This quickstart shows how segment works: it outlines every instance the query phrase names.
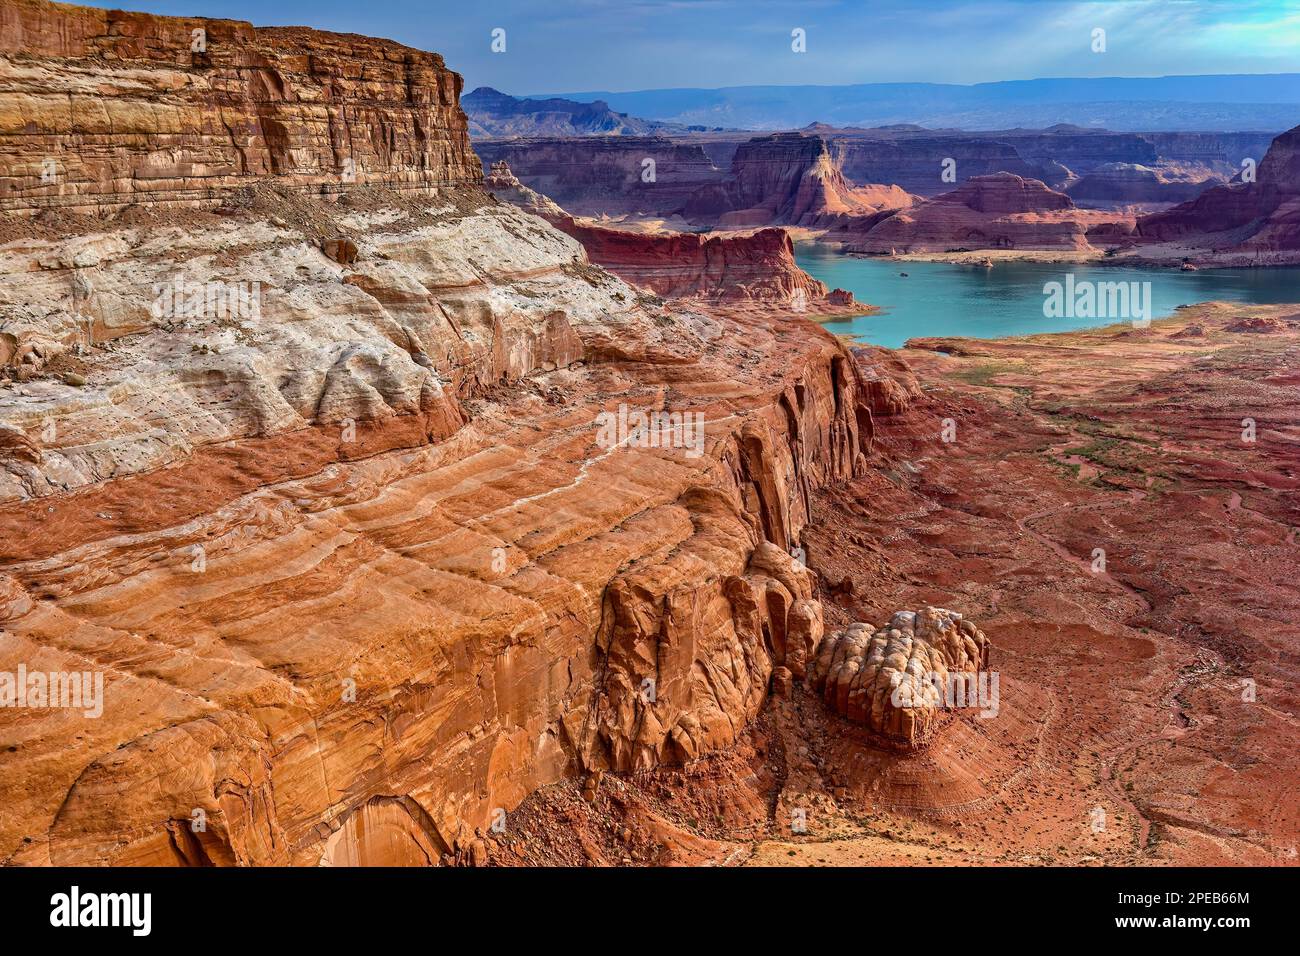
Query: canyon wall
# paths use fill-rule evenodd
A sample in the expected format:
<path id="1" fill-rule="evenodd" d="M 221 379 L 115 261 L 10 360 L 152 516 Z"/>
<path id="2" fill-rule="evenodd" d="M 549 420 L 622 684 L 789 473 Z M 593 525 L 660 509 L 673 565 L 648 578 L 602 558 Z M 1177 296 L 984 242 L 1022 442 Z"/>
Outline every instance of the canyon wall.
<path id="1" fill-rule="evenodd" d="M 974 178 L 1004 173 L 1041 181 L 1057 191 L 1080 186 L 1079 200 L 1107 204 L 1181 202 L 1238 172 L 1243 157 L 1263 155 L 1269 139 L 1256 133 L 1125 133 L 1069 127 L 981 132 L 927 130 L 916 127 L 846 130 L 815 124 L 802 131 L 759 136 L 742 133 L 706 133 L 651 137 L 559 137 L 480 142 L 476 147 L 486 162 L 507 160 L 523 182 L 580 215 L 681 216 L 695 224 L 726 230 L 785 224 L 820 229 L 846 225 L 846 217 L 874 217 L 883 210 L 907 208 L 920 196 L 935 198 Z M 1123 172 L 1137 167 L 1154 170 L 1154 183 Z M 655 180 L 643 179 L 646 159 L 655 159 Z M 858 222 L 857 232 L 871 224 Z"/>
<path id="2" fill-rule="evenodd" d="M 1177 172 L 1194 181 L 1214 176 L 1227 178 L 1240 170 L 1243 157 L 1262 157 L 1272 136 L 1258 133 L 1208 132 L 1131 133 L 1060 126 L 1042 130 L 1023 129 L 977 132 L 910 129 L 857 131 L 828 129 L 824 132 L 846 175 L 855 182 L 895 183 L 917 195 L 933 196 L 948 190 L 954 184 L 941 180 L 944 159 L 953 159 L 957 183 L 972 177 L 1004 172 L 1040 179 L 1056 188 L 1110 163 L 1138 164 Z"/>
<path id="3" fill-rule="evenodd" d="M 149 279 L 177 268 L 203 280 L 219 247 L 264 284 L 260 317 L 233 324 L 190 318 L 146 325 L 75 355 L 85 385 L 70 385 L 55 363 L 0 398 L 0 417 L 22 442 L 5 445 L 0 570 L 2 668 L 104 673 L 103 717 L 65 709 L 0 711 L 0 856 L 12 863 L 280 864 L 433 862 L 471 852 L 476 834 L 538 787 L 585 771 L 643 769 L 725 747 L 764 702 L 773 668 L 797 666 L 815 651 L 822 626 L 809 572 L 789 556 L 808 521 L 810 493 L 861 471 L 873 426 L 852 360 L 832 337 L 802 319 L 708 316 L 642 305 L 635 290 L 587 265 L 579 244 L 506 205 L 423 225 L 354 232 L 359 258 L 345 267 L 259 217 L 151 237 L 129 232 L 90 238 L 101 259 L 79 271 L 124 313 L 147 315 Z M 659 412 L 686 426 L 685 442 L 645 427 L 636 416 Z M 41 241 L 5 279 L 7 288 L 53 251 Z M 73 268 L 52 264 L 35 276 L 53 295 Z M 167 265 L 159 250 L 184 245 L 184 262 Z"/>
<path id="4" fill-rule="evenodd" d="M 304 149 L 247 191 L 243 174 L 206 180 L 201 193 L 223 205 L 171 217 L 178 186 L 145 191 L 116 176 L 86 178 L 72 198 L 107 205 L 131 196 L 134 218 L 60 223 L 6 216 L 0 279 L 0 671 L 99 675 L 100 705 L 0 707 L 0 860 L 10 864 L 298 865 L 421 864 L 482 859 L 479 833 L 541 786 L 573 776 L 678 763 L 730 744 L 764 703 L 774 669 L 802 673 L 820 643 L 823 615 L 798 552 L 816 490 L 864 473 L 874 428 L 866 390 L 846 347 L 812 322 L 772 311 L 711 313 L 655 302 L 591 262 L 575 239 L 468 184 L 425 196 L 432 179 L 344 184 L 339 196 L 304 193 Z M 47 35 L 153 46 L 128 31 L 184 36 L 191 23 L 25 3 L 20 26 Z M 299 79 L 347 49 L 389 54 L 378 41 L 229 25 L 254 45 L 293 40 Z M 382 142 L 458 143 L 464 124 L 448 77 L 442 108 L 393 122 Z M 333 97 L 311 109 L 274 109 L 285 143 L 312 144 L 319 130 L 351 129 L 352 102 Z M 71 45 L 39 70 L 104 78 L 99 47 Z M 436 177 L 474 173 L 472 157 L 456 149 Z M 404 62 L 416 96 L 437 58 Z M 24 163 L 47 142 L 39 135 L 8 140 Z M 58 198 L 24 192 L 24 204 Z"/>
<path id="5" fill-rule="evenodd" d="M 631 283 L 667 297 L 701 297 L 717 301 L 754 302 L 788 307 L 801 304 L 805 307 L 827 297 L 829 289 L 797 266 L 791 237 L 781 228 L 767 228 L 746 234 L 707 236 L 693 233 L 639 234 L 570 221 L 557 221 L 558 227 L 582 243 L 590 259 Z M 849 306 L 852 297 L 843 292 L 842 306 Z"/>
<path id="6" fill-rule="evenodd" d="M 8 0 L 0 10 L 0 210 L 30 213 L 50 207 L 86 213 L 143 202 L 192 205 L 217 201 L 231 189 L 268 175 L 303 190 L 336 191 L 352 183 L 381 183 L 395 188 L 424 191 L 477 180 L 482 172 L 469 144 L 466 119 L 458 104 L 462 78 L 446 68 L 441 57 L 388 41 L 295 28 L 255 28 L 239 21 L 165 17 L 47 3 L 43 0 Z"/>
<path id="7" fill-rule="evenodd" d="M 461 104 L 469 118 L 471 135 L 477 140 L 498 137 L 540 136 L 649 135 L 674 129 L 685 132 L 685 128 L 640 119 L 612 111 L 604 101 L 578 102 L 561 98 L 527 99 L 508 95 L 489 87 L 480 87 L 462 97 Z"/>
<path id="8" fill-rule="evenodd" d="M 1258 166 L 1254 182 L 1239 181 L 1206 190 L 1195 199 L 1166 211 L 1142 218 L 1137 223 L 1137 237 L 1147 241 L 1184 243 L 1193 248 L 1252 253 L 1292 253 L 1300 251 L 1300 126 L 1275 138 Z"/>
<path id="9" fill-rule="evenodd" d="M 697 145 L 676 142 L 661 136 L 621 136 L 617 137 L 554 138 L 477 141 L 474 148 L 486 166 L 504 160 L 525 185 L 549 197 L 575 215 L 635 215 L 668 217 L 680 211 L 694 193 L 708 184 L 721 181 L 724 175 Z"/>
<path id="10" fill-rule="evenodd" d="M 698 298 L 717 303 L 746 304 L 825 313 L 858 307 L 850 292 L 829 289 L 798 266 L 790 236 L 780 228 L 768 228 L 746 233 L 710 235 L 661 231 L 634 231 L 613 228 L 569 216 L 558 204 L 519 182 L 504 160 L 492 164 L 484 185 L 494 196 L 542 217 L 582 243 L 589 259 L 636 286 L 669 298 Z"/>
<path id="11" fill-rule="evenodd" d="M 1222 181 L 1218 178 L 1206 181 L 1190 181 L 1172 178 L 1167 172 L 1140 164 L 1111 163 L 1098 166 L 1070 184 L 1066 191 L 1073 200 L 1082 203 L 1111 203 L 1120 204 L 1143 203 L 1178 203 L 1192 199 L 1210 186 Z"/>
<path id="12" fill-rule="evenodd" d="M 845 175 L 854 182 L 895 184 L 908 192 L 923 196 L 932 196 L 948 191 L 957 183 L 972 177 L 1007 172 L 1027 177 L 1042 178 L 1044 174 L 1039 165 L 1028 161 L 1010 144 L 994 139 L 961 134 L 946 136 L 934 133 L 904 137 L 834 135 L 830 147 Z M 948 159 L 956 164 L 951 168 L 956 181 L 944 179 Z"/>

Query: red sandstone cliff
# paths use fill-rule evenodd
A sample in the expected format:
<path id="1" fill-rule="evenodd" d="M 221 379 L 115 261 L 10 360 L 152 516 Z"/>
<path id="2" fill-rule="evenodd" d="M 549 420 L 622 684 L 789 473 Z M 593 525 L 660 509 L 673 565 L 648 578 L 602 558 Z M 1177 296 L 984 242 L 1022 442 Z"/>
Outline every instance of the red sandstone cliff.
<path id="1" fill-rule="evenodd" d="M 478 180 L 482 171 L 469 143 L 466 119 L 458 104 L 462 81 L 438 56 L 389 41 L 296 28 L 256 28 L 240 21 L 166 17 L 55 4 L 39 0 L 7 0 L 0 8 L 0 210 L 21 211 L 55 207 L 85 211 L 116 208 L 135 202 L 194 204 L 217 199 L 230 189 L 266 175 L 298 187 L 332 191 L 354 183 L 381 183 L 395 188 L 421 190 Z"/>
<path id="2" fill-rule="evenodd" d="M 1287 253 L 1300 251 L 1300 126 L 1275 138 L 1258 167 L 1255 183 L 1237 182 L 1209 189 L 1193 200 L 1166 211 L 1141 218 L 1135 231 L 1141 239 L 1152 241 L 1178 241 L 1196 247 L 1226 251 Z"/>
<path id="3" fill-rule="evenodd" d="M 792 241 L 783 228 L 767 228 L 746 234 L 711 236 L 689 233 L 650 234 L 622 231 L 569 220 L 556 221 L 557 226 L 583 243 L 589 258 L 627 281 L 668 297 L 700 297 L 719 301 L 748 302 L 798 308 L 821 308 L 830 294 L 827 286 L 809 275 L 796 265 Z M 848 308 L 852 303 L 851 294 L 837 290 L 832 305 Z"/>
<path id="4" fill-rule="evenodd" d="M 740 228 L 771 224 L 818 226 L 841 215 L 866 215 L 884 209 L 897 209 L 911 205 L 913 197 L 898 187 L 881 185 L 855 186 L 845 177 L 823 137 L 798 133 L 782 133 L 750 140 L 735 151 L 728 181 L 699 190 L 686 205 L 682 215 L 693 221 L 716 223 L 719 228 Z"/>

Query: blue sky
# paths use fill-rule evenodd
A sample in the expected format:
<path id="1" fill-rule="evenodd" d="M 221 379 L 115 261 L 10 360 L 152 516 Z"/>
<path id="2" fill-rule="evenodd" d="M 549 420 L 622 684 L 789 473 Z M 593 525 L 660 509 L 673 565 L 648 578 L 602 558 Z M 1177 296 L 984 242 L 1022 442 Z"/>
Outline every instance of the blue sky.
<path id="1" fill-rule="evenodd" d="M 93 5 L 169 14 L 237 18 L 263 25 L 299 25 L 386 37 L 443 54 L 450 66 L 466 76 L 467 89 L 486 84 L 516 94 L 571 90 L 629 90 L 661 87 L 907 81 L 967 83 L 1052 76 L 1149 76 L 1196 73 L 1300 72 L 1300 0 L 1019 0 L 888 2 L 873 0 L 495 0 L 173 0 L 120 0 Z M 806 53 L 791 52 L 791 30 L 806 31 Z M 505 29 L 505 53 L 491 52 L 493 29 Z M 1106 30 L 1106 52 L 1092 52 L 1092 32 Z"/>

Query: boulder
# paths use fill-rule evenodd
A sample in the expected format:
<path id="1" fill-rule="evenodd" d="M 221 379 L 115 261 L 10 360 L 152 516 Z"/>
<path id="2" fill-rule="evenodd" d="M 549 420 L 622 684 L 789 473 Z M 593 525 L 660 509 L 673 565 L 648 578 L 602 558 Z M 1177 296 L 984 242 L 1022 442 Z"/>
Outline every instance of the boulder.
<path id="1" fill-rule="evenodd" d="M 879 630 L 866 623 L 855 623 L 825 639 L 809 674 L 811 687 L 822 695 L 828 707 L 841 717 L 862 726 L 892 746 L 914 750 L 929 742 L 940 724 L 944 709 L 953 702 L 944 696 L 952 674 L 976 674 L 988 667 L 989 642 L 980 630 L 956 612 L 928 606 L 918 611 L 899 611 Z"/>

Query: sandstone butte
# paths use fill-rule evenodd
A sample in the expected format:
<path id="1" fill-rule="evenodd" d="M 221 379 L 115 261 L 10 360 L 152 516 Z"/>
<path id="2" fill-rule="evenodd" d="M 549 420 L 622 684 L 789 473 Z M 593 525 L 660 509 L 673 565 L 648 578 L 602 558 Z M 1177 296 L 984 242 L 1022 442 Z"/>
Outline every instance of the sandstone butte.
<path id="1" fill-rule="evenodd" d="M 456 98 L 461 82 L 437 57 L 378 40 L 206 20 L 180 20 L 19 0 L 4 7 L 0 147 L 11 169 L 0 276 L 0 670 L 102 671 L 106 694 L 98 720 L 69 709 L 0 708 L 0 858 L 12 864 L 420 864 L 466 858 L 493 817 L 547 784 L 601 771 L 641 771 L 727 748 L 764 704 L 773 671 L 812 656 L 823 630 L 811 572 L 794 558 L 815 490 L 864 472 L 874 426 L 864 381 L 846 348 L 812 323 L 780 313 L 710 313 L 658 302 L 590 263 L 579 244 L 547 223 L 485 193 Z M 602 445 L 598 415 L 664 410 L 699 428 L 698 443 L 659 442 L 638 431 Z M 53 155 L 57 181 L 42 184 L 37 171 Z M 339 181 L 346 159 L 356 159 L 357 184 Z M 192 30 L 202 28 L 207 50 L 190 52 Z"/>
<path id="2" fill-rule="evenodd" d="M 1132 217 L 1122 213 L 1078 208 L 1069 196 L 1051 189 L 1040 181 L 1005 172 L 970 178 L 952 191 L 890 213 L 843 221 L 828 233 L 826 238 L 844 243 L 845 251 L 879 254 L 989 249 L 1061 249 L 1083 251 L 1091 249 L 1090 234 L 1111 240 L 1132 230 Z"/>
<path id="3" fill-rule="evenodd" d="M 753 139 L 739 146 L 734 155 L 727 180 L 703 187 L 693 195 L 682 211 L 687 220 L 716 222 L 719 228 L 740 228 L 777 223 L 812 227 L 823 226 L 841 216 L 862 216 L 885 209 L 896 210 L 909 206 L 915 198 L 895 185 L 854 186 L 845 176 L 823 137 L 798 133 L 781 133 Z"/>

